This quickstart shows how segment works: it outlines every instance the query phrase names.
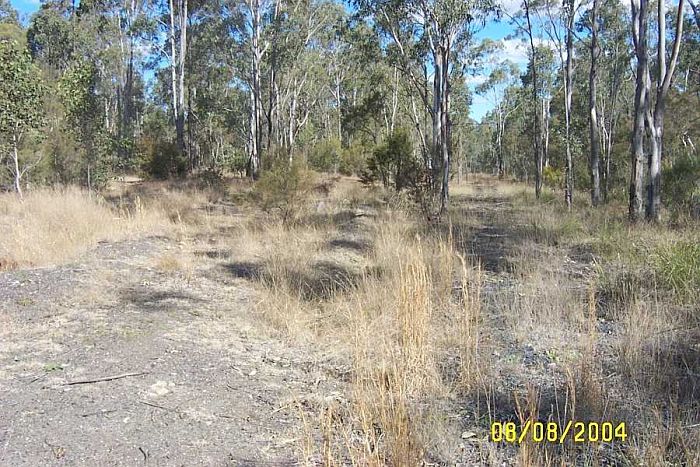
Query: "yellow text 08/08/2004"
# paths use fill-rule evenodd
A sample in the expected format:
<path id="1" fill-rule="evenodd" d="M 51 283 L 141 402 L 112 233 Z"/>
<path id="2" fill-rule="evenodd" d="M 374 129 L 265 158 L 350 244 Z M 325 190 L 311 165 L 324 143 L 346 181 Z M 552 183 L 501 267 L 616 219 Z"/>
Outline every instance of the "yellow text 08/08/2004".
<path id="1" fill-rule="evenodd" d="M 556 422 L 545 422 L 528 420 L 521 424 L 512 421 L 506 422 L 495 421 L 491 424 L 490 437 L 491 442 L 504 442 L 514 444 L 521 444 L 527 441 L 538 443 L 557 443 L 562 444 L 569 439 L 575 443 L 624 442 L 628 436 L 625 422 L 599 421 L 569 421 L 565 424 L 560 424 Z"/>

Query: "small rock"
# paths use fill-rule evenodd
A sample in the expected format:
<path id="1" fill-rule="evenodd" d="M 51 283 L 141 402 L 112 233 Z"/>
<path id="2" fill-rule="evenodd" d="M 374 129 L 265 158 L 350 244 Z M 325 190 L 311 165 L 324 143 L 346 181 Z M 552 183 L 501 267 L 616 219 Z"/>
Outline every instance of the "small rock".
<path id="1" fill-rule="evenodd" d="M 464 439 L 468 439 L 476 437 L 477 435 L 478 434 L 473 431 L 466 431 L 462 433 L 461 438 Z"/>

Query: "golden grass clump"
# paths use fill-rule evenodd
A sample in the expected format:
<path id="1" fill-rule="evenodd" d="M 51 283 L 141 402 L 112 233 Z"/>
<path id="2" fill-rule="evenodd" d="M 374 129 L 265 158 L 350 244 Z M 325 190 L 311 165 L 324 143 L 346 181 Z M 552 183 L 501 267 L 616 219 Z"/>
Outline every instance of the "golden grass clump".
<path id="1" fill-rule="evenodd" d="M 115 210 L 99 197 L 75 188 L 45 189 L 28 192 L 22 200 L 13 194 L 0 194 L 0 267 L 46 266 L 72 260 L 101 241 L 115 241 L 141 234 L 157 232 L 169 222 L 160 211 L 145 206 L 139 201 L 130 209 Z"/>

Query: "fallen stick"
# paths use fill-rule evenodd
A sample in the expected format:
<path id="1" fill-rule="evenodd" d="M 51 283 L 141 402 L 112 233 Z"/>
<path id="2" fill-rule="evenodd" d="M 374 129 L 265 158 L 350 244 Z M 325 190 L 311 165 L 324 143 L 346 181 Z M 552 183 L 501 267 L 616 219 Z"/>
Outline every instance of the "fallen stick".
<path id="1" fill-rule="evenodd" d="M 128 377 L 139 376 L 148 374 L 144 372 L 140 372 L 138 373 L 127 373 L 118 375 L 108 376 L 100 378 L 91 379 L 85 380 L 81 380 L 63 383 L 64 386 L 74 385 L 89 384 L 100 382 L 109 381 L 120 379 Z"/>

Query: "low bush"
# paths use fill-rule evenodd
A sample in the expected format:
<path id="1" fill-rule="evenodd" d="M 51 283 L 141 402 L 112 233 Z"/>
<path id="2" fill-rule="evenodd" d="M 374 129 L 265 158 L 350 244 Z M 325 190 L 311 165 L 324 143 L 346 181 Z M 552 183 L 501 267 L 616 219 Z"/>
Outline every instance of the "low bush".
<path id="1" fill-rule="evenodd" d="M 700 220 L 700 158 L 690 155 L 686 155 L 676 160 L 672 165 L 665 167 L 662 174 L 663 180 L 663 190 L 662 194 L 667 200 L 666 205 L 673 207 L 676 215 L 687 216 L 689 215 Z"/>
<path id="2" fill-rule="evenodd" d="M 376 148 L 367 163 L 367 170 L 363 175 L 363 180 L 367 183 L 379 181 L 387 188 L 392 187 L 397 191 L 407 188 L 412 188 L 416 183 L 416 177 L 419 171 L 417 162 L 414 157 L 412 145 L 408 131 L 399 128 L 391 134 L 384 142 Z"/>
<path id="3" fill-rule="evenodd" d="M 180 176 L 184 175 L 187 169 L 187 161 L 184 155 L 180 153 L 175 143 L 169 141 L 155 140 L 150 138 L 141 142 L 141 152 L 142 154 L 141 167 L 145 173 L 154 178 L 163 180 L 175 176 Z"/>
<path id="4" fill-rule="evenodd" d="M 314 172 L 310 171 L 301 161 L 295 160 L 291 165 L 281 157 L 269 169 L 264 171 L 256 185 L 253 194 L 260 202 L 263 209 L 267 211 L 278 210 L 285 224 L 295 222 L 302 209 L 313 192 L 316 178 Z"/>

